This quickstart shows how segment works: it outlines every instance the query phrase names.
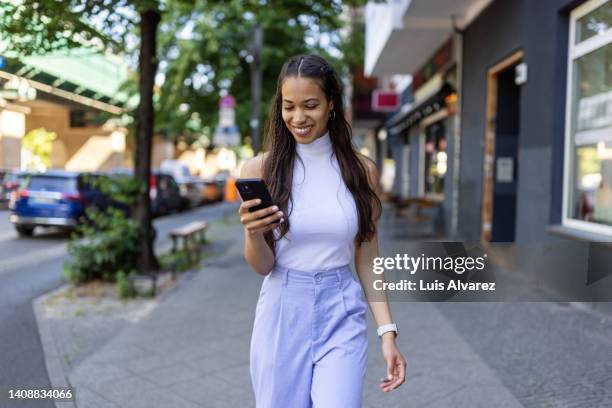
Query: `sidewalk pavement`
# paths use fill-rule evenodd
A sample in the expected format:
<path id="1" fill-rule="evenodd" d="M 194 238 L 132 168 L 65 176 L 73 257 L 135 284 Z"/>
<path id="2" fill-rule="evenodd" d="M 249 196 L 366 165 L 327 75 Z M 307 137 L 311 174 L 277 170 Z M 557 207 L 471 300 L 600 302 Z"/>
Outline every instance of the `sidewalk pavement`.
<path id="1" fill-rule="evenodd" d="M 255 407 L 249 373 L 249 344 L 256 302 L 262 279 L 245 264 L 243 257 L 243 227 L 234 219 L 229 225 L 214 225 L 209 234 L 210 239 L 226 249 L 223 254 L 207 262 L 201 269 L 182 280 L 145 319 L 127 328 L 78 365 L 69 375 L 69 381 L 76 393 L 77 408 L 111 407 L 142 408 L 223 407 Z M 372 317 L 368 315 L 370 343 L 368 369 L 364 389 L 364 407 L 522 407 L 520 403 L 433 303 L 398 302 L 392 304 L 394 318 L 401 329 L 398 344 L 408 362 L 407 381 L 400 389 L 384 394 L 378 387 L 378 381 L 386 371 Z"/>

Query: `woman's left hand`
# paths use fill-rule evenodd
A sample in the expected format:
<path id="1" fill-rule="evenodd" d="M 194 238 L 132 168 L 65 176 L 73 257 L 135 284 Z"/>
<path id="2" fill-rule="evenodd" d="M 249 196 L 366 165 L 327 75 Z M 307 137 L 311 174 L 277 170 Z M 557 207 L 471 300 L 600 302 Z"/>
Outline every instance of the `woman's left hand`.
<path id="1" fill-rule="evenodd" d="M 397 388 L 405 382 L 406 361 L 397 347 L 395 340 L 395 333 L 389 332 L 383 335 L 381 342 L 382 353 L 387 365 L 387 378 L 381 378 L 379 385 L 384 392 L 388 392 Z"/>

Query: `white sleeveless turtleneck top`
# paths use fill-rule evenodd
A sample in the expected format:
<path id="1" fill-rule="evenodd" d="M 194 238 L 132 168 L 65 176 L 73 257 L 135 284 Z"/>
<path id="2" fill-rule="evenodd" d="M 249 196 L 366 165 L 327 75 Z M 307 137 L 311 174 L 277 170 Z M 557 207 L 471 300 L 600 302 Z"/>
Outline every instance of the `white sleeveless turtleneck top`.
<path id="1" fill-rule="evenodd" d="M 333 153 L 329 132 L 308 144 L 297 143 L 297 156 L 295 161 L 292 187 L 293 207 L 290 200 L 288 210 L 290 226 L 288 233 L 276 243 L 276 264 L 284 267 L 306 271 L 318 271 L 331 269 L 352 263 L 354 250 L 354 239 L 357 233 L 358 216 L 354 200 L 343 181 L 336 157 Z M 274 230 L 277 237 L 279 230 Z"/>

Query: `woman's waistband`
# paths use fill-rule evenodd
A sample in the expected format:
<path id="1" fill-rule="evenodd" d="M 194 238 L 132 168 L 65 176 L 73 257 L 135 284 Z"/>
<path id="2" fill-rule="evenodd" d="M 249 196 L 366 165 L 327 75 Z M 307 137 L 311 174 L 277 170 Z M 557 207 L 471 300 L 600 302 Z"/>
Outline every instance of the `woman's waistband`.
<path id="1" fill-rule="evenodd" d="M 318 284 L 326 282 L 341 282 L 344 280 L 352 278 L 352 270 L 349 264 L 324 270 L 308 271 L 285 267 L 280 265 L 275 265 L 270 275 L 275 276 L 282 277 L 285 282 L 309 283 Z"/>

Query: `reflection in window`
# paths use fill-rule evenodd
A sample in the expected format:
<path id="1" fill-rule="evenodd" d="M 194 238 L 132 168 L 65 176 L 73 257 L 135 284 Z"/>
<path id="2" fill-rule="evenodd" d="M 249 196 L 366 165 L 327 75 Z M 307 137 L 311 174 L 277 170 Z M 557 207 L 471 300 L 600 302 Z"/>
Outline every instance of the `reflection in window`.
<path id="1" fill-rule="evenodd" d="M 600 224 L 612 225 L 612 44 L 608 44 L 574 60 L 573 96 L 572 131 L 574 150 L 573 172 L 571 182 L 569 217 Z"/>
<path id="2" fill-rule="evenodd" d="M 576 25 L 576 34 L 575 43 L 577 44 L 590 38 L 604 33 L 612 27 L 612 2 L 607 2 L 590 13 L 577 20 Z"/>

